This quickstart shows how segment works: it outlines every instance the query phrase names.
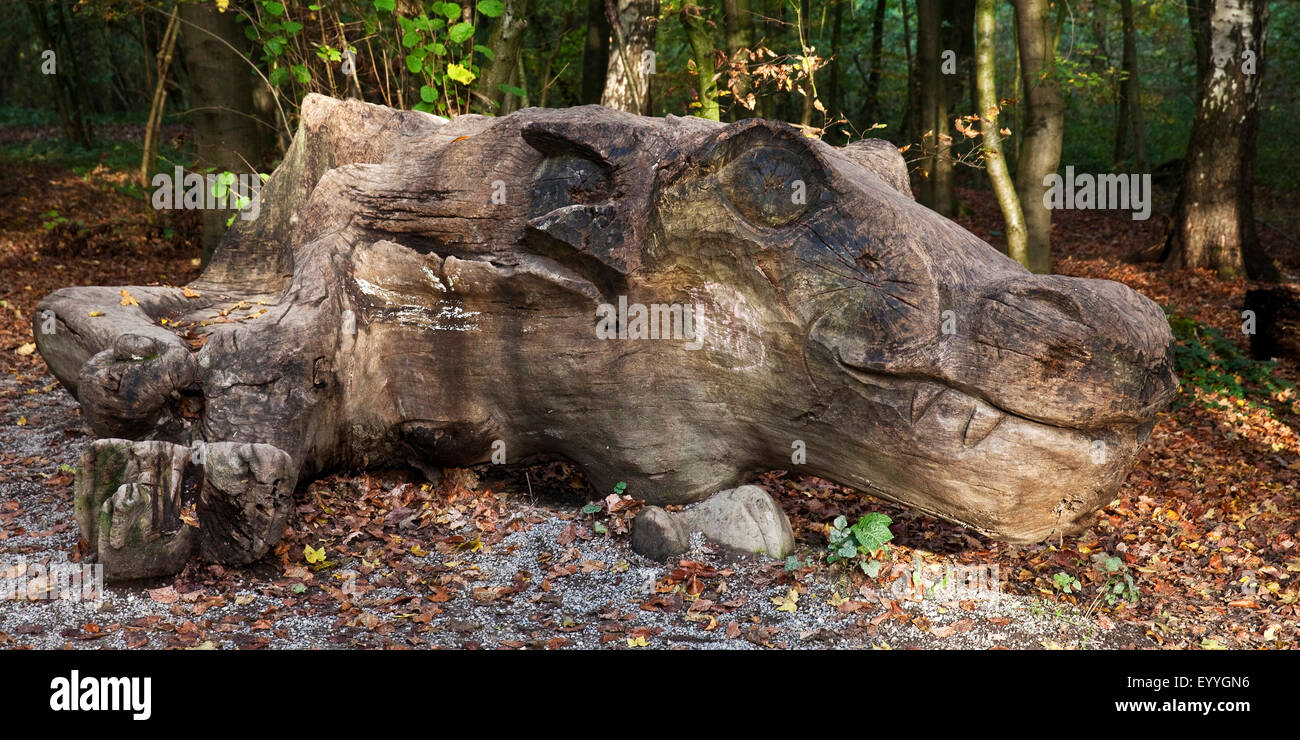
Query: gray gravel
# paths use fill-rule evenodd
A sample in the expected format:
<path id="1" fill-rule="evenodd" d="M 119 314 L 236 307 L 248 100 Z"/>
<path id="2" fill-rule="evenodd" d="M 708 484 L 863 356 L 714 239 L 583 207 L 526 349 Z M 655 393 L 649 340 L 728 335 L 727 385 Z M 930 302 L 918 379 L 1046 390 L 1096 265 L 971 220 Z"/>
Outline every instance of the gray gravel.
<path id="1" fill-rule="evenodd" d="M 975 598 L 901 600 L 890 617 L 888 594 L 877 598 L 846 592 L 847 579 L 824 567 L 804 574 L 799 581 L 806 587 L 793 612 L 779 611 L 773 600 L 786 597 L 791 585 L 772 580 L 781 572 L 766 561 L 721 553 L 697 537 L 687 558 L 733 572 L 706 580 L 705 598 L 715 601 L 716 626 L 709 630 L 709 615 L 688 613 L 689 600 L 673 613 L 642 609 L 656 583 L 677 567 L 644 559 L 631 551 L 626 537 L 578 539 L 566 546 L 558 543 L 582 502 L 534 505 L 526 492 L 507 492 L 513 515 L 541 521 L 478 551 L 431 557 L 453 562 L 466 587 L 423 624 L 412 617 L 428 608 L 428 585 L 386 586 L 380 570 L 363 577 L 346 563 L 318 573 L 301 585 L 285 576 L 279 563 L 268 560 L 240 570 L 194 568 L 184 580 L 168 578 L 107 587 L 100 602 L 0 600 L 0 646 L 46 648 L 195 647 L 199 648 L 544 647 L 549 647 L 645 649 L 664 648 L 762 649 L 769 647 L 812 648 L 1108 648 L 1153 645 L 1135 628 L 1059 610 L 1061 606 L 1020 596 L 982 592 Z M 80 411 L 51 377 L 0 379 L 0 507 L 16 501 L 20 512 L 0 521 L 0 573 L 18 563 L 67 563 L 77 544 L 70 486 L 46 483 L 63 465 L 74 466 L 90 438 L 81 431 Z M 531 574 L 520 592 L 493 600 L 472 599 L 473 590 L 512 586 L 519 571 Z M 551 579 L 549 593 L 539 585 L 548 567 L 587 563 L 575 574 Z M 830 600 L 847 596 L 866 602 L 856 613 L 841 613 Z M 348 593 L 349 611 L 321 588 L 325 585 Z M 734 605 L 719 612 L 718 602 Z"/>

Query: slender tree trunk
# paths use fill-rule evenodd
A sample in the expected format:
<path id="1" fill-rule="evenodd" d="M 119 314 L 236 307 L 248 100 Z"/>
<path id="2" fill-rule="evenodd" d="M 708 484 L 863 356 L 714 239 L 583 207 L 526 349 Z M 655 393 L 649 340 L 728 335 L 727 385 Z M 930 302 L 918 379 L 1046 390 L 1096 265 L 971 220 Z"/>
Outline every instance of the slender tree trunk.
<path id="1" fill-rule="evenodd" d="M 716 121 L 720 120 L 720 109 L 718 101 L 714 46 L 707 19 L 708 7 L 693 5 L 683 5 L 678 15 L 692 49 L 697 73 L 697 94 L 700 107 L 698 115 L 703 118 Z"/>
<path id="2" fill-rule="evenodd" d="M 1051 266 L 1051 209 L 1043 202 L 1049 186 L 1043 182 L 1058 169 L 1062 148 L 1064 113 L 1060 84 L 1055 67 L 1055 30 L 1048 0 L 1015 0 L 1015 11 L 1025 121 L 1016 176 L 1017 191 L 1025 215 L 1029 269 L 1037 273 L 1049 273 Z"/>
<path id="3" fill-rule="evenodd" d="M 604 0 L 587 0 L 587 19 L 585 43 L 584 47 L 581 100 L 582 104 L 600 104 L 606 81 L 606 72 L 609 64 L 610 28 L 605 13 Z M 542 80 L 541 84 L 546 85 L 549 80 Z"/>
<path id="4" fill-rule="evenodd" d="M 1147 171 L 1148 164 L 1140 101 L 1140 88 L 1137 65 L 1136 32 L 1132 4 L 1132 0 L 1121 0 L 1123 31 L 1123 57 L 1122 66 L 1125 76 L 1119 90 L 1119 112 L 1116 130 L 1115 160 L 1117 164 L 1128 160 L 1127 133 L 1131 128 L 1133 135 L 1133 148 L 1134 160 L 1140 170 Z"/>
<path id="5" fill-rule="evenodd" d="M 1224 279 L 1245 275 L 1260 278 L 1273 278 L 1276 272 L 1260 250 L 1253 214 L 1253 181 L 1268 9 L 1266 0 L 1202 0 L 1209 20 L 1199 28 L 1208 35 L 1197 47 L 1209 50 L 1205 71 L 1200 81 L 1199 100 L 1191 134 L 1182 186 L 1175 206 L 1172 229 L 1166 241 L 1166 263 L 1174 267 L 1202 267 L 1214 269 Z"/>
<path id="6" fill-rule="evenodd" d="M 198 169 L 213 168 L 216 172 L 248 173 L 257 171 L 263 159 L 262 145 L 264 140 L 253 99 L 253 77 L 243 71 L 245 63 L 235 50 L 247 45 L 247 40 L 234 12 L 218 12 L 214 5 L 178 4 L 180 24 L 178 28 L 189 76 Z M 232 210 L 208 209 L 203 212 L 202 263 L 206 264 L 213 250 L 225 232 Z M 165 72 L 160 72 L 159 79 L 165 79 Z"/>
<path id="7" fill-rule="evenodd" d="M 517 98 L 501 89 L 502 85 L 509 85 L 511 78 L 517 75 L 521 47 L 527 23 L 528 0 L 504 0 L 504 10 L 494 21 L 486 45 L 492 52 L 492 59 L 484 61 L 479 77 L 475 82 L 475 89 L 478 94 L 476 102 L 484 113 L 502 114 L 507 97 L 516 98 L 513 105 L 517 106 Z"/>
<path id="8" fill-rule="evenodd" d="M 905 105 L 900 130 L 904 138 L 909 141 L 918 138 L 916 129 L 919 124 L 919 105 L 917 91 L 919 86 L 916 71 L 916 62 L 912 49 L 912 35 L 910 25 L 909 0 L 902 0 L 903 29 L 904 33 L 903 39 L 907 69 L 907 79 Z"/>
<path id="9" fill-rule="evenodd" d="M 951 144 L 947 118 L 946 84 L 941 70 L 940 25 L 939 0 L 918 0 L 918 47 L 917 60 L 921 73 L 921 119 L 923 160 L 919 202 L 947 217 L 955 216 L 955 206 Z"/>
<path id="10" fill-rule="evenodd" d="M 55 105 L 59 114 L 65 138 L 71 143 L 86 148 L 91 147 L 91 135 L 71 88 L 66 70 L 70 62 L 68 55 L 49 25 L 46 13 L 46 6 L 37 0 L 28 0 L 27 6 L 40 42 L 44 50 L 55 51 L 55 74 L 47 76 L 53 88 Z"/>
<path id="11" fill-rule="evenodd" d="M 1004 219 L 1008 255 L 1023 265 L 1028 265 L 1026 234 L 1023 212 L 1003 154 L 998 119 L 1000 105 L 997 93 L 995 72 L 996 26 L 995 0 L 976 0 L 974 23 L 976 84 L 976 95 L 983 137 L 984 159 L 990 182 Z"/>
<path id="12" fill-rule="evenodd" d="M 605 12 L 612 31 L 611 47 L 601 104 L 617 109 L 647 115 L 652 111 L 650 81 L 653 68 L 656 30 L 659 11 L 659 0 L 606 0 Z"/>
<path id="13" fill-rule="evenodd" d="M 174 7 L 159 45 L 155 65 L 155 87 L 149 116 L 145 130 L 140 178 L 142 187 L 149 187 L 151 174 L 154 168 L 157 153 L 158 137 L 166 99 L 166 81 L 167 71 L 170 67 L 177 39 L 179 35 L 179 7 Z"/>
<path id="14" fill-rule="evenodd" d="M 842 71 L 842 57 L 844 50 L 842 43 L 843 23 L 843 11 L 846 0 L 838 0 L 835 4 L 832 16 L 831 55 L 828 89 L 826 99 L 826 106 L 831 115 L 838 118 L 843 111 L 840 86 Z"/>
<path id="15" fill-rule="evenodd" d="M 881 114 L 879 103 L 879 93 L 881 81 L 881 74 L 883 34 L 883 23 L 888 0 L 876 0 L 871 30 L 869 59 L 870 69 L 867 78 L 867 86 L 864 93 L 867 118 L 863 124 L 873 124 L 879 121 Z"/>
<path id="16" fill-rule="evenodd" d="M 752 77 L 748 73 L 749 53 L 754 44 L 754 26 L 750 0 L 722 0 L 726 38 L 726 49 L 732 68 L 738 72 L 735 81 L 731 86 L 733 103 L 729 110 L 729 118 L 733 120 L 753 116 L 757 104 L 757 99 L 750 99 L 755 93 Z"/>

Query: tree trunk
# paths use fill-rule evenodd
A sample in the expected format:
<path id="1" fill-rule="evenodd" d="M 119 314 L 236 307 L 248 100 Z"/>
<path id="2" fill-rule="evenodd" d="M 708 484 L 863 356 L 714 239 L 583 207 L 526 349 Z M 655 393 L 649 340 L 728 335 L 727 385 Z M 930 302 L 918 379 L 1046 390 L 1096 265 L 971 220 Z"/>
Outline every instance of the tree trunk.
<path id="1" fill-rule="evenodd" d="M 605 12 L 612 31 L 611 47 L 601 104 L 620 110 L 647 115 L 651 113 L 651 97 L 650 80 L 655 63 L 654 56 L 659 0 L 606 0 Z"/>
<path id="2" fill-rule="evenodd" d="M 1206 72 L 1200 82 L 1199 99 L 1188 147 L 1183 183 L 1175 205 L 1172 229 L 1166 240 L 1166 263 L 1174 267 L 1202 267 L 1214 269 L 1223 279 L 1244 275 L 1268 279 L 1276 274 L 1260 248 L 1253 215 L 1253 181 L 1268 8 L 1266 0 L 1208 0 L 1208 22 L 1200 27 L 1209 34 L 1202 46 L 1211 51 Z"/>
<path id="3" fill-rule="evenodd" d="M 606 73 L 609 62 L 610 36 L 610 26 L 605 14 L 604 0 L 587 0 L 587 17 L 586 32 L 583 56 L 581 100 L 582 104 L 599 104 L 606 84 Z M 549 80 L 542 80 L 541 84 L 546 85 Z"/>
<path id="4" fill-rule="evenodd" d="M 1132 129 L 1134 161 L 1140 171 L 1147 171 L 1149 164 L 1146 149 L 1141 107 L 1140 88 L 1137 65 L 1136 32 L 1132 4 L 1132 0 L 1121 0 L 1123 31 L 1123 57 L 1122 66 L 1125 76 L 1119 90 L 1119 112 L 1116 131 L 1115 161 L 1118 167 L 1122 163 L 1128 161 L 1127 132 Z"/>
<path id="5" fill-rule="evenodd" d="M 189 75 L 198 169 L 211 168 L 218 172 L 247 173 L 256 172 L 263 159 L 263 139 L 253 100 L 253 76 L 245 72 L 245 62 L 235 50 L 248 43 L 234 12 L 218 12 L 214 5 L 179 4 L 180 34 Z M 205 265 L 224 234 L 232 210 L 208 209 L 203 212 L 202 260 Z"/>
<path id="6" fill-rule="evenodd" d="M 881 74 L 883 34 L 883 23 L 888 0 L 876 0 L 871 32 L 869 60 L 870 66 L 865 93 L 865 101 L 866 119 L 861 123 L 866 124 L 873 124 L 880 121 L 879 93 L 881 81 Z M 910 67 L 910 52 L 909 54 L 909 69 Z"/>
<path id="7" fill-rule="evenodd" d="M 511 78 L 516 76 L 524 33 L 527 26 L 528 0 L 504 0 L 504 11 L 495 19 L 486 45 L 492 52 L 492 59 L 484 62 L 475 86 L 478 94 L 475 101 L 484 113 L 501 114 L 508 111 L 504 106 L 507 96 L 514 97 L 500 88 L 504 85 L 509 85 Z M 521 89 L 527 85 L 518 85 Z"/>
<path id="8" fill-rule="evenodd" d="M 842 56 L 845 50 L 842 43 L 843 23 L 843 11 L 846 0 L 838 0 L 835 4 L 832 16 L 831 55 L 826 103 L 827 109 L 834 118 L 838 119 L 843 112 L 843 108 L 840 85 L 842 73 Z"/>
<path id="9" fill-rule="evenodd" d="M 141 187 L 150 187 L 150 179 L 156 160 L 159 133 L 167 94 L 166 89 L 166 76 L 171 64 L 175 46 L 179 35 L 179 7 L 174 7 L 159 45 L 155 66 L 155 85 L 149 117 L 145 129 L 140 177 Z"/>
<path id="10" fill-rule="evenodd" d="M 706 16 L 707 8 L 694 5 L 683 5 L 678 15 L 692 49 L 697 75 L 696 83 L 700 117 L 716 121 L 720 121 L 720 109 L 718 101 L 714 46 Z"/>
<path id="11" fill-rule="evenodd" d="M 1000 107 L 995 78 L 996 20 L 995 0 L 977 0 L 975 11 L 976 95 L 983 136 L 984 159 L 990 182 L 1004 219 L 1008 256 L 1027 267 L 1028 259 L 1025 227 L 1023 212 L 1003 154 L 998 119 Z"/>
<path id="12" fill-rule="evenodd" d="M 947 104 L 947 88 L 941 68 L 941 24 L 939 0 L 917 0 L 918 28 L 918 46 L 917 61 L 921 71 L 921 120 L 923 161 L 919 200 L 923 204 L 941 214 L 950 217 L 954 216 L 956 211 Z"/>
<path id="13" fill-rule="evenodd" d="M 752 100 L 748 97 L 755 94 L 752 78 L 748 73 L 749 53 L 754 43 L 754 26 L 750 0 L 722 0 L 726 38 L 726 50 L 733 69 L 738 70 L 735 81 L 731 86 L 733 103 L 729 110 L 729 118 L 733 120 L 753 116 L 758 100 Z"/>
<path id="14" fill-rule="evenodd" d="M 1057 172 L 1062 149 L 1064 114 L 1060 84 L 1055 66 L 1055 31 L 1048 0 L 1015 0 L 1015 13 L 1021 78 L 1023 88 L 1024 126 L 1016 175 L 1017 192 L 1025 215 L 1029 270 L 1038 273 L 1050 273 L 1051 211 L 1043 199 L 1049 188 L 1044 180 Z"/>
<path id="15" fill-rule="evenodd" d="M 55 74 L 45 75 L 49 80 L 53 88 L 55 105 L 60 117 L 64 135 L 68 142 L 86 148 L 91 147 L 91 134 L 82 114 L 79 104 L 72 92 L 64 66 L 71 61 L 64 48 L 50 28 L 46 14 L 46 6 L 37 0 L 28 0 L 27 6 L 43 50 L 55 51 Z"/>

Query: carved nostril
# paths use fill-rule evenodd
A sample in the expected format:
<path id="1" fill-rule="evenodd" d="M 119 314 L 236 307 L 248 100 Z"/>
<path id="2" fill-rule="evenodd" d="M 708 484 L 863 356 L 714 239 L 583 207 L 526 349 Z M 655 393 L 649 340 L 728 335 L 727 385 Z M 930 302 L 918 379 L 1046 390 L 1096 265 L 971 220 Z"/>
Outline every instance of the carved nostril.
<path id="1" fill-rule="evenodd" d="M 159 351 L 156 340 L 150 337 L 134 334 L 123 334 L 114 341 L 113 347 L 115 360 L 123 362 L 132 361 L 139 361 L 157 355 Z"/>

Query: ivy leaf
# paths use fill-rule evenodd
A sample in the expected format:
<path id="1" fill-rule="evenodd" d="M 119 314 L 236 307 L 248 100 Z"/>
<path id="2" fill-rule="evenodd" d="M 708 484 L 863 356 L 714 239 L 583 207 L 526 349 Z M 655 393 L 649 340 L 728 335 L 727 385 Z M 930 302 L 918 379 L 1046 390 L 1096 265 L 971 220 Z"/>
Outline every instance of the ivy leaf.
<path id="1" fill-rule="evenodd" d="M 454 43 L 461 43 L 471 38 L 474 34 L 475 30 L 473 24 L 466 22 L 461 22 L 451 27 L 448 32 L 448 39 Z"/>
<path id="2" fill-rule="evenodd" d="M 495 18 L 500 16 L 504 10 L 504 3 L 500 0 L 482 0 L 476 4 L 477 9 L 480 14 L 490 18 Z"/>
<path id="3" fill-rule="evenodd" d="M 877 512 L 873 512 L 864 516 L 851 528 L 855 538 L 865 552 L 872 552 L 879 549 L 894 537 L 889 529 L 892 519 L 886 515 Z"/>

